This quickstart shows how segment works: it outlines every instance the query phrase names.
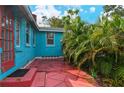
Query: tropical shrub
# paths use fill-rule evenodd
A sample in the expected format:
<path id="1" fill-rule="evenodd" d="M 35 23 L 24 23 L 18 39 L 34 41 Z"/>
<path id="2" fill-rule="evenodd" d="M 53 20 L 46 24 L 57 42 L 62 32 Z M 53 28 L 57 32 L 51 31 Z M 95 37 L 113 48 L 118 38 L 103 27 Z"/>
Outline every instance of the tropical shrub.
<path id="1" fill-rule="evenodd" d="M 63 51 L 65 59 L 68 60 L 69 63 L 72 64 L 80 69 L 85 68 L 83 69 L 87 69 L 88 73 L 92 75 L 95 78 L 97 78 L 97 75 L 100 75 L 105 78 L 104 79 L 103 82 L 110 83 L 109 86 L 116 84 L 116 81 L 118 81 L 122 83 L 123 79 L 122 75 L 123 71 L 122 71 L 124 67 L 122 65 L 122 68 L 118 68 L 117 70 L 114 69 L 119 62 L 120 56 L 120 52 L 122 48 L 123 50 L 124 45 L 123 42 L 124 38 L 122 33 L 124 32 L 124 18 L 123 20 L 120 16 L 116 15 L 112 17 L 112 20 L 108 20 L 108 18 L 104 17 L 103 16 L 102 21 L 100 21 L 96 24 L 88 24 L 81 20 L 80 16 L 78 14 L 79 11 L 77 11 L 69 10 L 67 16 L 63 17 L 64 29 L 65 27 L 64 37 L 62 42 L 63 46 Z M 114 72 L 112 71 L 116 71 L 113 73 L 118 76 L 110 75 Z M 111 83 L 107 81 L 109 81 L 110 79 Z M 118 78 L 113 78 L 116 77 Z M 121 74 L 121 78 L 120 76 Z"/>
<path id="2" fill-rule="evenodd" d="M 112 76 L 113 80 L 113 86 L 124 86 L 124 65 L 123 67 L 124 63 L 123 65 L 120 65 L 115 68 L 112 75 L 114 76 Z"/>
<path id="3" fill-rule="evenodd" d="M 104 51 L 105 52 L 98 53 L 96 56 L 97 61 L 96 59 L 97 69 L 98 73 L 104 77 L 109 77 L 109 76 L 111 73 L 113 66 L 113 65 L 115 62 L 114 63 L 115 58 L 113 57 L 115 57 L 112 53 L 108 53 Z"/>
<path id="4" fill-rule="evenodd" d="M 105 77 L 109 77 L 110 74 L 112 69 L 112 63 L 108 62 L 101 62 L 100 69 L 101 74 Z"/>

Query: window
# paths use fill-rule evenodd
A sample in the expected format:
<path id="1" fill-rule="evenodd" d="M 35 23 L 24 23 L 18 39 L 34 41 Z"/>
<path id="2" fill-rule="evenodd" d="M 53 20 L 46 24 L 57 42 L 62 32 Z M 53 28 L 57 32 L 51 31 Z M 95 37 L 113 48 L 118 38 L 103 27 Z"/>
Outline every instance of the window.
<path id="1" fill-rule="evenodd" d="M 19 20 L 16 20 L 16 46 L 19 47 L 20 45 L 20 27 Z"/>
<path id="2" fill-rule="evenodd" d="M 36 34 L 34 30 L 33 33 L 33 46 L 36 46 Z"/>
<path id="3" fill-rule="evenodd" d="M 47 45 L 54 45 L 54 33 L 50 32 L 47 32 Z"/>
<path id="4" fill-rule="evenodd" d="M 1 22 L 3 28 L 4 26 L 5 28 L 5 24 L 4 20 L 5 22 L 5 17 L 2 17 L 2 21 L 1 19 L 2 23 Z"/>
<path id="5" fill-rule="evenodd" d="M 29 28 L 29 24 L 27 22 L 26 29 L 26 45 L 29 46 L 30 44 L 30 33 Z"/>

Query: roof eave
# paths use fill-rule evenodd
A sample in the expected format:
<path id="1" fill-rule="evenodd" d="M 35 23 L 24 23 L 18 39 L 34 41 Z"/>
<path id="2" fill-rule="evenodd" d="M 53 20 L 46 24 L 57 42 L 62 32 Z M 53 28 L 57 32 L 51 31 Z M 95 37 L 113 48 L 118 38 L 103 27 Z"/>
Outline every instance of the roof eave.
<path id="1" fill-rule="evenodd" d="M 34 19 L 30 10 L 28 7 L 29 6 L 20 5 L 18 6 L 19 8 L 23 13 L 28 20 L 29 20 L 36 30 L 39 30 L 39 28 L 37 24 L 36 23 L 35 19 Z"/>
<path id="2" fill-rule="evenodd" d="M 62 28 L 39 28 L 39 31 L 46 32 L 44 31 L 49 32 L 64 32 L 64 29 Z"/>

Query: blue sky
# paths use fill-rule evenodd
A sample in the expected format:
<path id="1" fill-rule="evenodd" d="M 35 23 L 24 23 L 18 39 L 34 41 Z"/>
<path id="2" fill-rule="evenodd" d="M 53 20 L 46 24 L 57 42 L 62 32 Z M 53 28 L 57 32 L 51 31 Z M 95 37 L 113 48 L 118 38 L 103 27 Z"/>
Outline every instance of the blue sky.
<path id="1" fill-rule="evenodd" d="M 80 11 L 80 13 L 79 13 L 82 19 L 83 20 L 87 22 L 92 24 L 93 23 L 97 22 L 97 21 L 99 17 L 103 12 L 103 6 L 101 5 L 46 5 L 42 6 L 44 5 L 38 6 L 40 5 L 36 6 L 38 5 L 34 5 L 30 6 L 30 8 L 32 12 L 32 13 L 36 14 L 38 18 L 37 18 L 39 23 L 42 23 L 41 15 L 42 17 L 43 15 L 48 17 L 49 18 L 53 16 L 60 17 L 66 15 L 67 13 L 66 11 L 69 9 L 79 9 Z"/>

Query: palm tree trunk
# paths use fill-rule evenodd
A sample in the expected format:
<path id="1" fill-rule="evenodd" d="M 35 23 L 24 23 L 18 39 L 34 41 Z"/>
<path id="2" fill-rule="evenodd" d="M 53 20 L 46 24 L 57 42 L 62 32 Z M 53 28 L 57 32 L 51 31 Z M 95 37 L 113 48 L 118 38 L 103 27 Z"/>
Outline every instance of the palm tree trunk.
<path id="1" fill-rule="evenodd" d="M 97 53 L 105 48 L 103 47 L 101 48 L 100 48 L 96 50 L 94 50 L 92 54 L 92 58 L 93 66 L 96 66 L 95 58 Z"/>

